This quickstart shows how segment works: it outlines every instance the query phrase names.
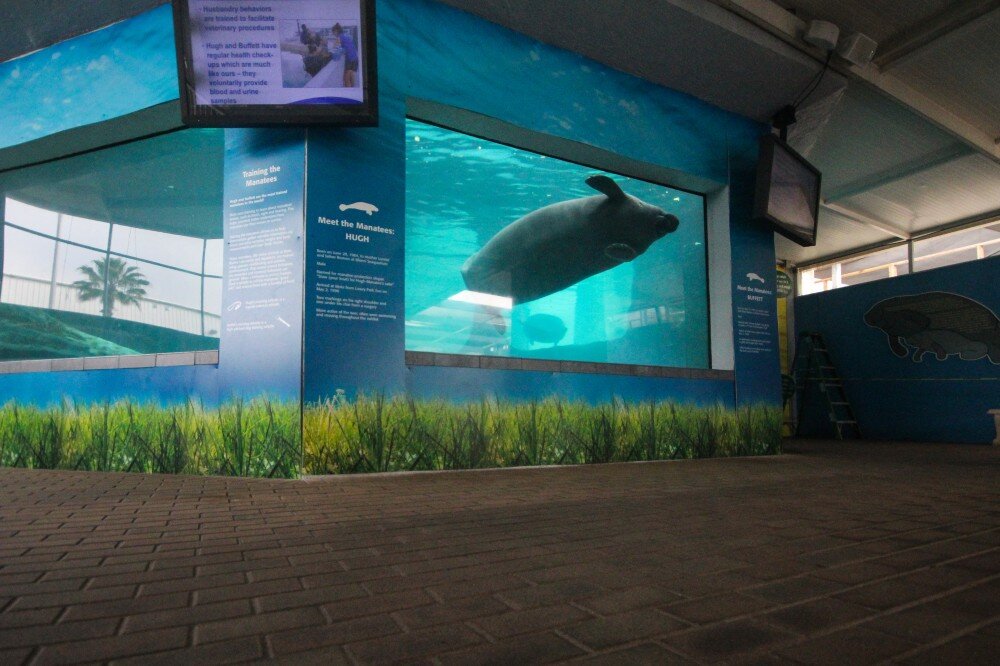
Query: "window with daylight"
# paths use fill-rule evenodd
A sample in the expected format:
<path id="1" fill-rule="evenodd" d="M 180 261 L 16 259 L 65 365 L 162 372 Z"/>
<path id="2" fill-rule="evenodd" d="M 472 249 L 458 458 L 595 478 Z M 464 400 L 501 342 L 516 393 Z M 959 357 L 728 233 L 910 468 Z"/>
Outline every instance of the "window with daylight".
<path id="1" fill-rule="evenodd" d="M 799 294 L 808 294 L 840 288 L 910 273 L 917 272 L 1000 255 L 1000 221 L 986 223 L 953 231 L 934 233 L 915 239 L 910 243 L 902 243 L 839 260 L 799 268 Z"/>
<path id="2" fill-rule="evenodd" d="M 222 263 L 222 172 L 223 138 L 221 130 L 185 130 L 0 174 L 0 204 L 3 212 L 2 275 L 0 289 L 0 361 L 124 355 L 217 349 L 221 317 Z"/>

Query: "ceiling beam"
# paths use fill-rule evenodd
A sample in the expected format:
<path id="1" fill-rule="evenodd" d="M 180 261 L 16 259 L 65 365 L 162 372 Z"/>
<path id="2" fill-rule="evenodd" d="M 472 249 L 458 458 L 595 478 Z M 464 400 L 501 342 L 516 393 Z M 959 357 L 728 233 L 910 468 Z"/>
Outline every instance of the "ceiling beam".
<path id="1" fill-rule="evenodd" d="M 914 234 L 912 240 L 919 241 L 979 226 L 1000 220 L 1000 209 L 995 209 L 937 227 Z M 833 262 L 840 262 L 860 257 L 873 252 L 899 246 L 904 244 L 904 240 L 876 243 L 810 259 L 794 266 L 799 269 L 807 269 Z"/>
<path id="2" fill-rule="evenodd" d="M 891 183 L 923 173 L 970 155 L 975 152 L 963 143 L 957 143 L 916 160 L 892 167 L 845 184 L 826 193 L 825 202 L 836 202 L 865 193 Z"/>
<path id="3" fill-rule="evenodd" d="M 920 22 L 917 26 L 897 34 L 879 45 L 874 62 L 883 72 L 917 53 L 938 40 L 977 21 L 1000 8 L 1000 0 L 965 0 L 960 2 L 954 2 L 936 14 Z"/>
<path id="4" fill-rule="evenodd" d="M 998 208 L 957 220 L 929 229 L 920 232 L 919 237 L 921 239 L 931 238 L 961 230 L 995 222 L 1000 221 L 1000 208 Z"/>
<path id="5" fill-rule="evenodd" d="M 858 212 L 841 204 L 825 200 L 820 203 L 821 207 L 833 212 L 842 217 L 850 221 L 877 229 L 902 240 L 909 240 L 913 234 L 893 224 Z"/>
<path id="6" fill-rule="evenodd" d="M 867 83 L 954 136 L 993 161 L 1000 164 L 1000 137 L 993 137 L 988 130 L 966 120 L 947 105 L 950 100 L 934 99 L 889 73 L 883 72 L 873 63 L 859 67 L 835 58 L 831 63 L 831 68 L 850 79 Z M 827 53 L 809 44 L 802 39 L 806 23 L 771 0 L 708 0 L 745 18 L 821 63 L 826 59 Z"/>
<path id="7" fill-rule="evenodd" d="M 966 120 L 953 111 L 941 100 L 932 98 L 912 87 L 890 74 L 881 73 L 873 64 L 864 69 L 852 67 L 852 74 L 872 85 L 880 91 L 905 105 L 923 117 L 951 134 L 996 163 L 1000 164 L 1000 137 L 994 137 L 985 129 Z"/>

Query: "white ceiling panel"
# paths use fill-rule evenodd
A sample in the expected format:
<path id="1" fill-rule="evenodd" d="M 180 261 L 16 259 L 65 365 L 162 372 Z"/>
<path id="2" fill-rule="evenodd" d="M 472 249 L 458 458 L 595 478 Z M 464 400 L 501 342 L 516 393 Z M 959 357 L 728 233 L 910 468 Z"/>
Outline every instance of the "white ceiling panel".
<path id="1" fill-rule="evenodd" d="M 921 163 L 929 157 L 958 146 L 959 142 L 950 135 L 934 126 L 913 112 L 864 84 L 852 82 L 822 127 L 806 157 L 822 171 L 824 192 L 840 189 L 879 173 L 900 169 L 910 164 Z M 803 140 L 793 140 L 793 146 L 798 147 Z"/>
<path id="2" fill-rule="evenodd" d="M 871 216 L 894 224 L 912 232 L 919 233 L 948 223 L 1000 210 L 1000 166 L 976 153 L 946 163 L 911 177 L 898 180 L 841 201 L 841 205 L 863 212 Z"/>
<path id="3" fill-rule="evenodd" d="M 937 99 L 960 100 L 953 109 L 957 115 L 978 126 L 985 127 L 992 137 L 1000 137 L 1000 33 L 1000 11 L 995 11 L 935 41 L 928 46 L 895 63 L 891 71 L 894 75 Z"/>

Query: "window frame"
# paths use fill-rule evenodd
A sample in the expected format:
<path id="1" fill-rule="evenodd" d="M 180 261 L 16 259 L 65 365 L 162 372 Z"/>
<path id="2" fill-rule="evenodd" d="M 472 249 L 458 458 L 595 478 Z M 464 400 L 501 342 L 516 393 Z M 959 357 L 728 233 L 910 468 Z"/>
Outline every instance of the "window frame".
<path id="1" fill-rule="evenodd" d="M 70 357 L 12 360 L 0 360 L 0 375 L 40 372 L 186 366 L 191 365 L 219 365 L 220 349 L 216 348 L 192 351 L 148 353 L 91 357 Z M 105 258 L 116 257 L 186 274 L 198 278 L 199 288 L 199 326 L 201 337 L 215 337 L 207 335 L 205 300 L 206 281 L 212 279 L 224 280 L 224 274 L 218 275 L 206 272 L 208 242 L 216 239 L 191 237 L 201 241 L 200 272 L 113 250 L 112 245 L 115 227 L 137 229 L 133 226 L 102 220 L 94 220 L 108 225 L 107 241 L 103 247 L 58 237 L 58 229 L 55 235 L 27 227 L 7 220 L 7 201 L 11 200 L 27 206 L 62 216 L 68 214 L 42 208 L 0 192 L 0 299 L 4 289 L 3 260 L 6 249 L 4 240 L 8 226 L 12 229 L 54 242 L 57 248 L 62 244 L 102 254 Z M 125 140 L 97 146 L 35 162 L 0 170 L 0 174 L 27 169 L 45 164 L 61 161 L 183 131 L 188 128 L 179 127 L 173 129 L 153 132 Z M 219 334 L 220 344 L 222 331 L 220 326 Z M 160 304 L 156 299 L 147 299 Z M 163 305 L 178 305 L 164 302 Z"/>
<path id="2" fill-rule="evenodd" d="M 858 285 L 842 284 L 843 275 L 836 276 L 843 264 L 865 258 L 896 248 L 905 248 L 906 259 L 877 265 L 848 275 L 859 274 L 885 268 L 892 272 L 891 266 L 905 262 L 908 270 L 900 275 L 911 274 L 995 257 L 1000 249 L 1000 233 L 996 239 L 981 243 L 972 243 L 922 256 L 916 256 L 914 248 L 918 243 L 997 225 L 1000 221 L 1000 217 L 990 217 L 917 235 L 907 240 L 889 243 L 833 257 L 805 263 L 795 267 L 798 277 L 796 281 L 797 295 L 809 295 Z M 998 249 L 991 253 L 977 250 L 976 258 L 925 268 L 919 268 L 919 262 L 929 258 L 952 254 L 957 254 L 972 248 L 981 248 L 995 243 Z M 830 267 L 834 273 L 829 280 L 824 280 L 824 288 L 815 289 L 815 282 L 811 285 L 807 284 L 808 274 Z M 891 274 L 862 284 L 900 276 Z"/>
<path id="3" fill-rule="evenodd" d="M 728 353 L 717 357 L 715 334 L 717 327 L 713 298 L 718 298 L 713 277 L 713 254 L 710 249 L 714 239 L 710 211 L 725 188 L 716 183 L 659 165 L 646 163 L 602 149 L 459 109 L 408 97 L 405 118 L 496 144 L 668 188 L 702 198 L 702 241 L 704 259 L 706 362 L 706 367 L 690 367 L 602 362 L 572 361 L 472 354 L 457 354 L 412 350 L 404 346 L 407 365 L 487 368 L 613 374 L 665 377 L 732 378 L 732 371 L 716 369 L 731 364 Z"/>

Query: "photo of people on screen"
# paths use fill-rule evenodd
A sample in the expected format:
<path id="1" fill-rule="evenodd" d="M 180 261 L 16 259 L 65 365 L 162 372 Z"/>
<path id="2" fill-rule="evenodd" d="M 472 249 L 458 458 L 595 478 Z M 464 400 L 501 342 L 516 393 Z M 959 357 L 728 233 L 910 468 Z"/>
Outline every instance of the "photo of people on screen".
<path id="1" fill-rule="evenodd" d="M 357 23 L 318 19 L 314 20 L 285 20 L 281 22 L 281 46 L 282 84 L 284 88 L 355 88 L 359 86 L 359 27 Z"/>

